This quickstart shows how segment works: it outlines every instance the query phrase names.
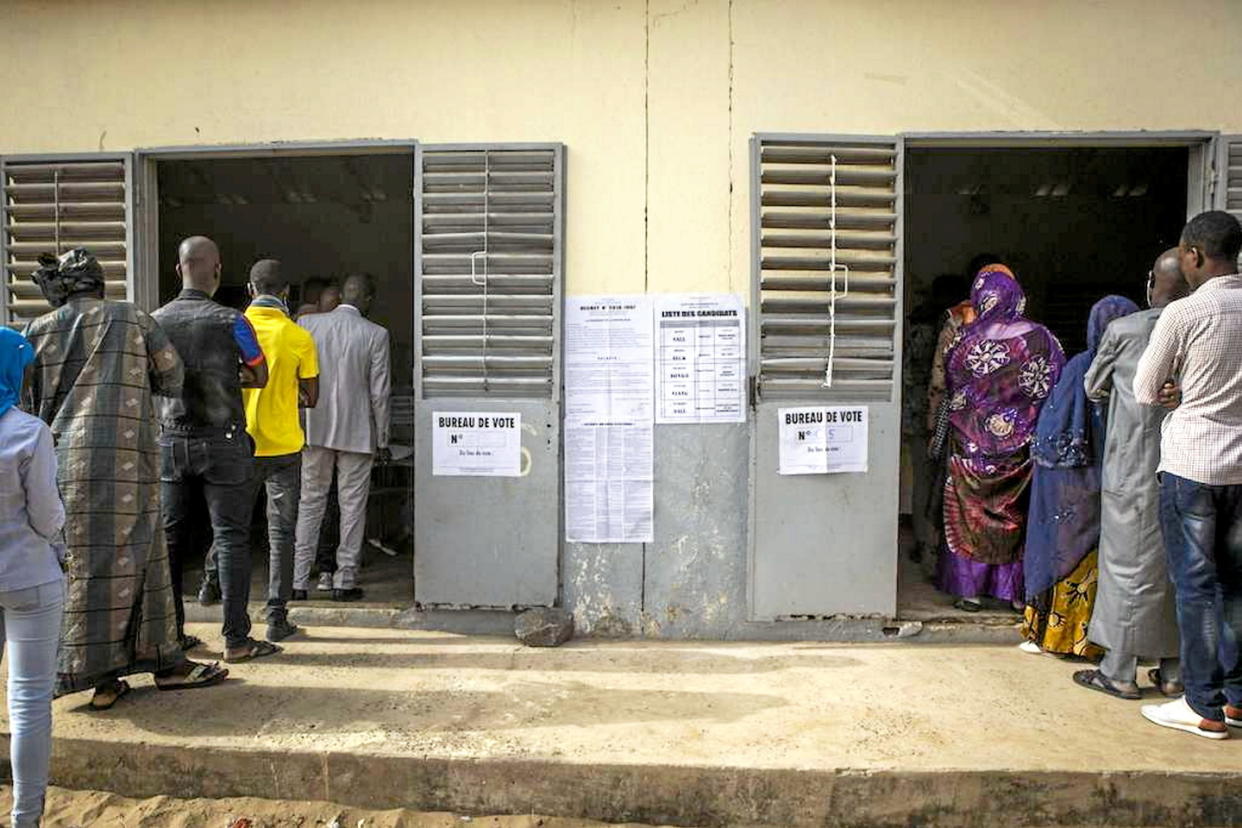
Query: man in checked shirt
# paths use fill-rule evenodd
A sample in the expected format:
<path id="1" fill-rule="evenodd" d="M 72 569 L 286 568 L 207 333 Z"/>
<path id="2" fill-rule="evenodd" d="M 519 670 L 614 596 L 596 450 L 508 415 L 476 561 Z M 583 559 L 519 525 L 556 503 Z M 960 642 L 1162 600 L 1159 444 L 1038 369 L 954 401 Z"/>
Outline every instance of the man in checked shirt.
<path id="1" fill-rule="evenodd" d="M 1135 374 L 1134 391 L 1138 403 L 1172 408 L 1162 427 L 1160 474 L 1160 518 L 1175 592 L 1180 632 L 1184 696 L 1167 704 L 1143 706 L 1142 715 L 1153 723 L 1213 739 L 1229 738 L 1229 726 L 1242 727 L 1242 530 L 1242 279 L 1238 274 L 1237 259 L 1242 247 L 1242 225 L 1229 213 L 1214 211 L 1198 215 L 1184 227 L 1179 247 L 1180 266 L 1194 294 L 1170 304 L 1158 320 Z"/>

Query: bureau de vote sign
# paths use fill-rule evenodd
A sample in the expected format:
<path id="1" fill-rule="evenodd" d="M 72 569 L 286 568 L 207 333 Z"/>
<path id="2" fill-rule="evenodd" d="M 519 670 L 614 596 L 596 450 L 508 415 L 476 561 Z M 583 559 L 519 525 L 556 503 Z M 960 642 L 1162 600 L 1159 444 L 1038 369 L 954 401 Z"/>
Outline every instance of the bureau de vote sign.
<path id="1" fill-rule="evenodd" d="M 515 412 L 474 411 L 470 412 L 433 412 L 433 476 L 521 476 L 521 415 Z"/>
<path id="2" fill-rule="evenodd" d="M 783 475 L 864 472 L 868 471 L 868 408 L 864 406 L 806 406 L 778 409 L 779 425 L 779 473 Z"/>

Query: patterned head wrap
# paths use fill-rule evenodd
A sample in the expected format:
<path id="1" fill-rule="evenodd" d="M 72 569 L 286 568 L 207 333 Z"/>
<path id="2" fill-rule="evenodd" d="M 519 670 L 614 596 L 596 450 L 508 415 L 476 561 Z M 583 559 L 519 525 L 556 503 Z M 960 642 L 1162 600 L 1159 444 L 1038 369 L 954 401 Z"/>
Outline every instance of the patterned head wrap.
<path id="1" fill-rule="evenodd" d="M 1096 302 L 1090 311 L 1088 325 L 1088 351 L 1093 357 L 1108 325 L 1116 319 L 1136 312 L 1140 309 L 1133 301 L 1125 297 L 1114 295 L 1110 295 Z"/>
<path id="2" fill-rule="evenodd" d="M 41 254 L 38 259 L 40 267 L 31 275 L 32 281 L 40 288 L 49 304 L 58 308 L 65 304 L 69 297 L 78 293 L 98 291 L 104 287 L 105 279 L 103 270 L 97 259 L 86 248 L 75 248 L 57 258 L 49 254 Z"/>
<path id="3" fill-rule="evenodd" d="M 1025 295 L 1012 271 L 1006 266 L 999 264 L 992 264 L 981 269 L 973 282 L 971 292 L 971 303 L 978 315 L 980 323 L 999 321 L 1003 322 L 1014 321 L 1021 317 L 1025 309 Z"/>

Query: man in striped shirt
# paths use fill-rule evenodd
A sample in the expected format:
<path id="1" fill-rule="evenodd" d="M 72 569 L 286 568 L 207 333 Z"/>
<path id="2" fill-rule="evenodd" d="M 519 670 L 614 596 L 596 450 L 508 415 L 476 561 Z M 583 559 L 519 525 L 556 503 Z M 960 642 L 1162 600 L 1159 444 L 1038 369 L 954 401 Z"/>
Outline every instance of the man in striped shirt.
<path id="1" fill-rule="evenodd" d="M 1160 474 L 1160 517 L 1177 604 L 1185 696 L 1167 704 L 1145 706 L 1141 713 L 1153 723 L 1213 739 L 1229 738 L 1229 726 L 1242 727 L 1242 661 L 1238 649 L 1242 638 L 1242 280 L 1237 273 L 1237 259 L 1242 247 L 1242 227 L 1230 213 L 1214 211 L 1198 215 L 1184 227 L 1179 248 L 1181 269 L 1194 293 L 1169 305 L 1157 323 L 1136 372 L 1133 389 L 1138 403 L 1172 408 L 1162 427 Z"/>

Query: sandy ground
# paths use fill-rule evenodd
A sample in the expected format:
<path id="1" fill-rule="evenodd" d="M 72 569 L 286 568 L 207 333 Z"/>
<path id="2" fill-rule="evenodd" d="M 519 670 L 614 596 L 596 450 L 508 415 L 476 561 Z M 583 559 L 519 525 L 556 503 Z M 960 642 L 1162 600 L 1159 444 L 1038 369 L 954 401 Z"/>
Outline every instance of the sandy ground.
<path id="1" fill-rule="evenodd" d="M 49 789 L 44 820 L 44 828 L 156 828 L 308 828 L 336 826 L 340 828 L 589 828 L 615 824 L 530 815 L 518 816 L 472 817 L 446 813 L 430 813 L 401 810 L 372 811 L 350 808 L 324 802 L 296 802 L 250 798 L 212 800 L 159 797 L 137 800 L 97 791 L 77 791 L 54 787 Z M 6 820 L 11 806 L 11 789 L 5 785 L 0 791 L 0 812 Z"/>
<path id="2" fill-rule="evenodd" d="M 59 737 L 242 749 L 359 752 L 435 758 L 549 759 L 577 763 L 629 763 L 762 768 L 939 770 L 1162 770 L 1213 771 L 1242 769 L 1242 737 L 1219 744 L 1149 725 L 1140 717 L 1139 703 L 1120 701 L 1076 687 L 1069 676 L 1083 665 L 1023 654 L 1016 647 L 579 641 L 555 650 L 524 649 L 512 640 L 396 630 L 316 628 L 286 642 L 286 653 L 233 668 L 232 678 L 221 687 L 176 693 L 156 692 L 148 676 L 133 677 L 134 691 L 110 712 L 87 713 L 88 693 L 62 698 L 55 703 L 55 732 Z M 219 628 L 192 624 L 192 631 L 217 648 Z"/>

